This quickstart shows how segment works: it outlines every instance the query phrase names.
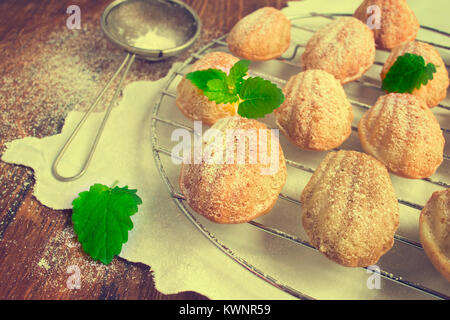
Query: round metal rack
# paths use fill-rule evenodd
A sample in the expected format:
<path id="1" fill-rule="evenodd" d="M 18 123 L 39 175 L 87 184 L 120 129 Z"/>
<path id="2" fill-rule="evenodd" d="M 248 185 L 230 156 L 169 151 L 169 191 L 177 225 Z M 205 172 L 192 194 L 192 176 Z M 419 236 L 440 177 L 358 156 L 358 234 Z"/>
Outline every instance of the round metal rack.
<path id="1" fill-rule="evenodd" d="M 244 268 L 273 286 L 299 299 L 315 299 L 304 293 L 301 289 L 293 288 L 283 283 L 237 254 L 205 227 L 199 220 L 195 213 L 187 206 L 184 196 L 178 192 L 168 177 L 161 155 L 165 156 L 174 157 L 171 150 L 160 145 L 161 134 L 158 129 L 158 124 L 162 123 L 175 128 L 182 128 L 194 132 L 191 126 L 169 119 L 161 115 L 164 99 L 171 99 L 170 105 L 178 112 L 175 105 L 176 93 L 170 91 L 171 86 L 177 77 L 183 77 L 186 68 L 209 51 L 214 50 L 226 51 L 227 45 L 226 41 L 227 33 L 219 38 L 209 43 L 192 55 L 171 75 L 154 108 L 151 126 L 151 133 L 154 158 L 162 178 L 173 200 L 182 212 L 207 239 L 225 254 Z M 377 273 L 383 278 L 401 285 L 411 290 L 416 290 L 423 294 L 432 298 L 443 299 L 450 299 L 448 294 L 440 292 L 409 279 L 405 279 L 401 276 L 395 275 L 387 270 L 370 270 L 372 272 Z M 257 229 L 301 246 L 316 250 L 309 242 L 297 236 L 255 221 L 247 223 Z M 289 57 L 283 57 L 276 59 L 282 63 L 298 67 L 294 61 L 305 44 L 291 44 L 292 52 Z M 310 13 L 312 14 L 290 17 L 291 21 L 317 17 L 328 19 L 334 19 L 344 14 L 324 14 Z M 282 87 L 287 80 L 265 73 L 250 69 L 249 73 L 254 76 L 259 76 L 275 82 Z M 438 180 L 432 177 L 421 180 L 439 187 L 450 188 L 450 173 L 447 172 L 446 179 Z M 418 250 L 423 250 L 420 243 L 403 236 L 396 234 L 395 241 L 412 247 Z M 293 169 L 314 173 L 314 169 L 297 161 L 286 159 L 286 164 Z M 363 77 L 355 82 L 358 86 L 376 88 L 382 93 L 377 84 L 366 80 Z M 418 211 L 422 210 L 423 206 L 408 200 L 398 199 L 399 203 Z M 372 107 L 360 101 L 349 99 L 354 108 L 358 108 L 363 111 Z M 300 201 L 282 192 L 279 196 L 282 201 L 287 201 L 300 206 Z M 449 37 L 450 33 L 424 26 L 420 28 Z M 311 28 L 293 24 L 291 28 L 297 28 L 310 33 L 317 31 Z M 443 50 L 450 50 L 448 46 L 438 43 L 427 42 Z M 446 111 L 450 110 L 450 106 L 439 103 L 437 107 Z M 445 136 L 450 134 L 450 128 L 441 128 Z M 444 163 L 450 161 L 450 155 L 444 154 Z M 375 65 L 383 65 L 384 62 L 376 61 Z M 357 132 L 357 127 L 353 125 L 352 130 Z M 363 269 L 369 270 L 369 266 Z"/>

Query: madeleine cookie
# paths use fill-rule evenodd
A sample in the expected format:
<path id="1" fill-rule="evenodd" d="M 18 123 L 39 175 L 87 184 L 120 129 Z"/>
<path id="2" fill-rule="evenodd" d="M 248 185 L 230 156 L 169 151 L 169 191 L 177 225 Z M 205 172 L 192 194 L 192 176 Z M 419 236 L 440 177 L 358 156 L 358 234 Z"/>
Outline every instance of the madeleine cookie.
<path id="1" fill-rule="evenodd" d="M 420 240 L 424 250 L 427 255 L 436 269 L 450 282 L 450 189 L 434 192 L 424 208 L 421 212 L 419 223 Z"/>
<path id="2" fill-rule="evenodd" d="M 285 159 L 277 137 L 262 123 L 251 119 L 236 117 L 230 117 L 219 120 L 210 128 L 210 133 L 216 132 L 216 139 L 206 139 L 208 131 L 204 133 L 203 156 L 202 161 L 194 161 L 190 164 L 183 163 L 179 182 L 181 190 L 191 208 L 201 215 L 214 222 L 228 224 L 247 222 L 267 213 L 272 209 L 286 181 L 286 168 Z M 268 150 L 268 153 L 261 154 L 261 150 Z M 268 146 L 262 147 L 266 141 Z"/>
<path id="3" fill-rule="evenodd" d="M 369 155 L 353 151 L 342 151 L 328 153 L 315 172 L 301 194 L 302 216 L 302 223 L 312 245 L 330 259 L 344 266 L 361 267 L 373 265 L 394 245 L 394 234 L 399 224 L 399 213 L 398 202 L 388 172 L 383 164 Z"/>
<path id="4" fill-rule="evenodd" d="M 282 55 L 290 47 L 290 33 L 291 23 L 281 11 L 271 7 L 265 7 L 255 11 L 241 19 L 232 29 L 227 38 L 228 48 L 234 54 L 245 59 L 261 61 L 274 59 Z"/>
<path id="5" fill-rule="evenodd" d="M 233 116 L 237 114 L 238 103 L 233 103 L 219 104 L 213 101 L 211 101 L 204 95 L 200 89 L 196 87 L 193 83 L 184 76 L 178 85 L 177 90 L 176 104 L 182 113 L 191 120 L 198 120 L 210 125 L 214 124 L 218 119 L 230 116 Z M 201 70 L 214 69 L 218 69 L 228 73 L 235 63 L 239 61 L 239 59 L 225 52 L 210 52 L 194 63 L 190 68 L 187 73 Z"/>
<path id="6" fill-rule="evenodd" d="M 406 178 L 423 178 L 432 175 L 443 161 L 444 138 L 438 122 L 423 100 L 410 94 L 391 93 L 387 95 L 379 97 L 375 105 L 364 114 L 359 123 L 358 130 L 361 144 L 365 151 L 383 162 L 391 172 Z"/>
<path id="7" fill-rule="evenodd" d="M 380 48 L 391 49 L 404 43 L 411 41 L 415 39 L 419 30 L 420 25 L 414 13 L 408 5 L 406 0 L 365 0 L 355 11 L 354 16 L 370 27 L 374 34 L 376 44 Z M 378 17 L 379 25 L 375 26 Z M 379 17 L 374 16 L 379 13 Z"/>
<path id="8" fill-rule="evenodd" d="M 353 114 L 352 107 L 348 100 L 340 82 L 326 71 L 320 70 L 308 70 L 291 77 L 284 88 L 285 100 L 283 104 L 275 110 L 276 122 L 281 131 L 295 144 L 302 149 L 319 151 L 322 150 L 329 150 L 337 147 L 348 138 L 351 132 L 351 126 L 353 118 Z"/>
<path id="9" fill-rule="evenodd" d="M 393 49 L 386 61 L 381 72 L 381 79 L 383 80 L 391 67 L 395 62 L 398 57 L 403 55 L 406 53 L 410 53 L 422 56 L 424 59 L 426 64 L 433 63 L 436 67 L 436 73 L 433 74 L 433 80 L 431 80 L 424 86 L 423 84 L 419 89 L 415 89 L 412 94 L 425 100 L 429 108 L 431 108 L 439 104 L 446 97 L 449 84 L 449 76 L 445 65 L 437 50 L 429 44 L 417 41 L 413 41 Z"/>
<path id="10" fill-rule="evenodd" d="M 352 17 L 341 17 L 330 23 L 315 33 L 306 45 L 305 50 L 301 57 L 301 62 L 304 69 L 319 69 L 324 70 L 332 74 L 342 83 L 353 81 L 359 78 L 370 68 L 374 61 L 375 55 L 375 45 L 373 33 L 368 26 L 357 19 Z"/>

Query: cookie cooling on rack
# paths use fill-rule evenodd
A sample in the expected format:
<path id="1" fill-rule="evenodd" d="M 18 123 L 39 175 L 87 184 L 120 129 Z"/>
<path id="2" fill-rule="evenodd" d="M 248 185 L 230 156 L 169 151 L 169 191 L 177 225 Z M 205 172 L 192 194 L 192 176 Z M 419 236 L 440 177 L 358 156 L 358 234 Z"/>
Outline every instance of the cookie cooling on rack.
<path id="1" fill-rule="evenodd" d="M 361 144 L 365 151 L 383 162 L 391 172 L 406 178 L 422 178 L 431 176 L 443 161 L 444 138 L 438 122 L 423 100 L 410 94 L 391 93 L 380 97 L 375 104 L 364 114 L 359 123 L 358 130 Z"/>
<path id="2" fill-rule="evenodd" d="M 280 56 L 290 47 L 291 31 L 291 21 L 280 11 L 271 7 L 265 7 L 255 11 L 241 19 L 232 29 L 227 38 L 228 48 L 234 54 L 240 57 L 251 60 L 270 60 Z"/>
<path id="3" fill-rule="evenodd" d="M 176 105 L 185 116 L 192 120 L 196 120 L 203 121 L 203 123 L 210 125 L 214 124 L 218 119 L 236 115 L 238 103 L 231 103 L 219 104 L 213 101 L 211 101 L 204 95 L 200 89 L 196 87 L 193 83 L 184 76 L 177 88 Z M 225 52 L 209 52 L 191 66 L 187 73 L 201 70 L 214 69 L 218 69 L 227 73 L 228 74 L 230 70 L 239 59 Z"/>
<path id="4" fill-rule="evenodd" d="M 219 223 L 230 224 L 247 222 L 267 213 L 272 209 L 286 181 L 286 168 L 285 159 L 277 137 L 273 136 L 271 131 L 262 123 L 252 119 L 237 117 L 229 117 L 220 120 L 204 134 L 203 157 L 200 161 L 182 165 L 179 183 L 187 202 L 192 209 L 209 220 Z M 212 134 L 214 129 L 224 137 L 207 138 L 208 132 Z M 269 151 L 266 160 L 259 152 L 264 149 Z M 244 146 L 243 150 L 239 145 Z"/>
<path id="5" fill-rule="evenodd" d="M 330 259 L 342 265 L 352 267 L 361 267 L 373 265 L 394 245 L 394 234 L 399 224 L 399 213 L 398 202 L 388 172 L 383 164 L 369 155 L 353 151 L 342 151 L 328 153 L 315 172 L 301 194 L 302 216 L 302 223 L 312 245 Z"/>
<path id="6" fill-rule="evenodd" d="M 316 32 L 307 43 L 304 52 L 301 57 L 301 64 L 305 70 L 314 69 L 319 69 L 324 70 L 332 74 L 342 83 L 346 83 L 358 79 L 370 68 L 374 61 L 375 55 L 375 45 L 373 33 L 368 26 L 357 19 L 352 17 L 342 17 L 335 20 Z"/>
<path id="7" fill-rule="evenodd" d="M 421 212 L 419 223 L 419 227 L 420 239 L 425 252 L 436 269 L 450 282 L 450 189 L 434 192 L 429 200 Z"/>
<path id="8" fill-rule="evenodd" d="M 419 23 L 414 13 L 408 5 L 406 0 L 364 0 L 354 13 L 354 16 L 371 27 L 374 34 L 376 44 L 379 48 L 390 49 L 415 39 L 420 27 Z M 376 14 L 379 14 L 379 25 L 378 28 L 375 24 L 377 20 Z M 380 11 L 376 11 L 378 7 Z"/>
<path id="9" fill-rule="evenodd" d="M 430 108 L 434 107 L 440 103 L 446 97 L 449 84 L 449 76 L 445 65 L 438 51 L 431 45 L 417 41 L 412 41 L 393 49 L 386 61 L 383 67 L 380 75 L 382 80 L 385 78 L 391 67 L 395 62 L 398 57 L 403 55 L 406 53 L 412 53 L 423 57 L 425 61 L 425 64 L 432 63 L 436 66 L 436 73 L 433 74 L 433 79 L 428 82 L 427 85 L 423 85 L 418 89 L 413 90 L 412 94 L 424 99 Z"/>
<path id="10" fill-rule="evenodd" d="M 348 100 L 340 82 L 327 72 L 322 70 L 308 70 L 291 77 L 284 88 L 285 101 L 279 108 L 275 109 L 276 122 L 281 131 L 295 144 L 302 149 L 315 151 L 328 150 L 338 147 L 347 139 L 351 132 L 351 125 L 353 118 L 353 114 L 352 107 Z"/>

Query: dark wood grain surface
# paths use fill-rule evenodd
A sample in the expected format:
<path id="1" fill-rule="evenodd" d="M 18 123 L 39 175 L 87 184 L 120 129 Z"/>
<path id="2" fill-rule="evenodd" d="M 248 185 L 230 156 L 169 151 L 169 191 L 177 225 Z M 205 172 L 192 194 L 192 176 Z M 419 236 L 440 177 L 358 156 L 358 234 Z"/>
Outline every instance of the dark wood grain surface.
<path id="1" fill-rule="evenodd" d="M 156 290 L 153 282 L 151 266 L 133 263 L 117 257 L 108 267 L 95 263 L 81 251 L 71 230 L 70 210 L 60 211 L 49 209 L 38 202 L 32 194 L 35 182 L 32 170 L 21 166 L 7 164 L 0 161 L 0 299 L 205 299 L 206 297 L 194 292 L 184 292 L 173 295 L 163 295 Z M 0 76 L 0 88 L 7 81 L 19 84 L 23 81 L 30 81 L 16 64 L 27 64 L 26 58 L 19 60 L 14 58 L 27 48 L 32 48 L 36 41 L 45 41 L 46 36 L 65 27 L 67 17 L 66 10 L 69 5 L 76 4 L 81 8 L 82 21 L 98 21 L 103 8 L 111 1 L 89 0 L 64 1 L 60 0 L 12 0 L 0 2 Z M 200 15 L 203 25 L 203 30 L 200 40 L 191 51 L 214 38 L 228 32 L 239 19 L 260 7 L 269 6 L 280 8 L 286 5 L 287 0 L 186 0 Z M 40 109 L 24 103 L 15 96 L 16 105 L 0 104 L 0 155 L 4 150 L 5 143 L 18 138 L 29 136 L 41 137 L 57 133 L 64 123 L 64 112 L 54 112 L 47 117 L 38 113 Z M 72 265 L 79 266 L 81 273 L 81 289 L 68 289 L 67 281 L 71 274 L 67 268 Z M 146 63 L 145 67 L 154 75 L 164 75 L 175 60 L 152 64 Z M 3 90 L 0 94 L 4 102 L 9 94 L 24 95 L 23 101 L 31 101 L 26 99 L 27 92 L 15 92 Z M 184 59 L 185 55 L 177 59 Z"/>

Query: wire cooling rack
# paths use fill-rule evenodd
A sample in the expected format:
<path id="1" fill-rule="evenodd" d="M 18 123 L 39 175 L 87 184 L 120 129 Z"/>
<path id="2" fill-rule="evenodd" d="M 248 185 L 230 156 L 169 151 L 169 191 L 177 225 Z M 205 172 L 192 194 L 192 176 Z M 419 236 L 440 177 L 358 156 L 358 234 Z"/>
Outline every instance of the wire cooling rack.
<path id="1" fill-rule="evenodd" d="M 182 128 L 194 133 L 192 125 L 170 119 L 171 110 L 162 113 L 163 108 L 172 108 L 173 112 L 178 112 L 175 102 L 176 92 L 170 90 L 177 78 L 181 79 L 190 65 L 209 51 L 227 51 L 226 34 L 221 37 L 209 43 L 188 58 L 170 77 L 155 106 L 151 124 L 151 132 L 154 158 L 162 178 L 172 198 L 179 208 L 187 218 L 200 232 L 225 254 L 244 268 L 273 286 L 299 299 L 315 299 L 298 289 L 288 286 L 248 261 L 243 257 L 237 254 L 211 232 L 199 220 L 197 215 L 187 205 L 184 197 L 176 188 L 167 174 L 165 165 L 160 156 L 174 157 L 170 149 L 159 144 L 163 134 L 158 128 L 159 123 L 175 128 Z M 405 279 L 401 276 L 393 274 L 389 270 L 366 268 L 365 269 L 377 274 L 385 280 L 401 285 L 410 290 L 415 290 L 427 298 L 450 299 L 449 295 L 421 284 L 411 279 Z M 316 250 L 310 243 L 298 236 L 256 221 L 250 221 L 249 225 L 259 230 L 301 246 Z M 301 43 L 292 43 L 289 57 L 282 57 L 276 60 L 286 65 L 298 68 L 298 63 L 294 62 L 299 56 L 299 51 L 306 45 Z M 267 73 L 251 69 L 249 73 L 254 76 L 259 76 L 270 80 L 283 87 L 287 80 Z M 347 14 L 312 14 L 290 17 L 291 21 L 318 17 L 326 19 L 334 19 L 340 16 L 347 16 Z M 286 164 L 291 168 L 312 174 L 315 170 L 307 165 L 298 161 L 291 160 L 286 157 Z M 395 241 L 406 245 L 418 250 L 423 250 L 421 244 L 416 240 L 396 234 Z M 450 179 L 447 171 L 444 179 L 424 178 L 423 181 L 438 187 L 450 188 Z M 381 95 L 380 85 L 363 77 L 353 82 L 359 86 L 378 89 Z M 399 203 L 414 210 L 419 214 L 423 206 L 410 200 L 398 199 Z M 349 99 L 354 108 L 364 111 L 370 108 L 369 104 L 356 100 Z M 279 196 L 280 200 L 300 206 L 299 200 L 282 192 Z M 448 37 L 450 33 L 421 25 L 421 29 Z M 447 45 L 420 40 L 444 50 L 450 50 Z M 317 30 L 311 28 L 293 24 L 292 27 L 313 33 Z M 446 112 L 450 110 L 450 106 L 441 103 L 436 107 Z M 450 158 L 449 154 L 444 154 L 444 165 L 448 165 Z M 445 136 L 450 133 L 449 128 L 441 128 Z M 383 66 L 383 62 L 376 61 L 375 65 Z M 353 125 L 351 129 L 357 133 L 357 127 Z M 447 63 L 445 68 L 450 69 Z"/>

